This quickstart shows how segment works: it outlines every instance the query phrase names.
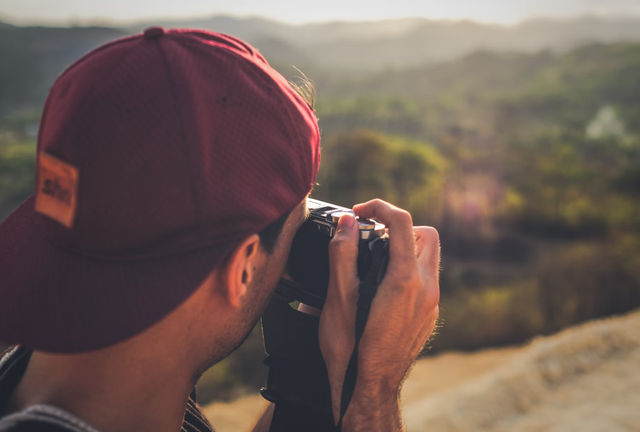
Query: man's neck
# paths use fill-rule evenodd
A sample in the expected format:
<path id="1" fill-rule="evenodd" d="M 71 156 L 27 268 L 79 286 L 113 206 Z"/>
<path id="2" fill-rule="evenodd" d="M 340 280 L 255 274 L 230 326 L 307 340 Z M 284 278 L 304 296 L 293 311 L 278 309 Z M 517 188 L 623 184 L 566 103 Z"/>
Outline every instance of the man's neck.
<path id="1" fill-rule="evenodd" d="M 99 430 L 106 432 L 146 431 L 169 432 L 180 432 L 188 397 L 194 385 L 190 367 L 173 354 L 165 356 L 153 354 L 154 350 L 128 350 L 124 349 L 69 355 L 62 355 L 34 352 L 24 376 L 9 401 L 7 412 L 21 410 L 36 404 L 48 404 L 64 409 L 79 417 Z"/>

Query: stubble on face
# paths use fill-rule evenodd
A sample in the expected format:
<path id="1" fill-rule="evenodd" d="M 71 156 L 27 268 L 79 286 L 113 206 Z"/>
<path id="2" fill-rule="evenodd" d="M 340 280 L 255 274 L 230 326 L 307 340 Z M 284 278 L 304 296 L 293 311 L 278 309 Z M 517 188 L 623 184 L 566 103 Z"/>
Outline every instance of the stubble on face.
<path id="1" fill-rule="evenodd" d="M 194 382 L 208 369 L 229 355 L 244 343 L 260 319 L 269 302 L 277 284 L 284 271 L 293 239 L 298 229 L 310 214 L 305 200 L 293 210 L 284 225 L 281 233 L 275 245 L 273 252 L 269 254 L 261 248 L 259 252 L 264 255 L 263 265 L 258 268 L 254 267 L 253 271 L 257 278 L 250 285 L 240 310 L 238 319 L 231 323 L 223 329 L 217 329 L 225 334 L 221 339 L 228 343 L 222 346 L 213 347 L 207 358 L 207 362 L 199 369 Z"/>
<path id="2" fill-rule="evenodd" d="M 241 341 L 233 350 L 237 349 L 248 336 L 259 320 L 267 306 L 275 290 L 275 288 L 286 267 L 286 264 L 293 239 L 297 231 L 308 216 L 309 213 L 305 197 L 305 200 L 294 209 L 288 218 L 277 241 L 273 252 L 267 255 L 264 250 L 260 251 L 266 255 L 263 268 L 259 269 L 254 268 L 255 273 L 260 275 L 257 279 L 250 294 L 246 296 L 245 321 L 247 328 L 245 333 Z"/>

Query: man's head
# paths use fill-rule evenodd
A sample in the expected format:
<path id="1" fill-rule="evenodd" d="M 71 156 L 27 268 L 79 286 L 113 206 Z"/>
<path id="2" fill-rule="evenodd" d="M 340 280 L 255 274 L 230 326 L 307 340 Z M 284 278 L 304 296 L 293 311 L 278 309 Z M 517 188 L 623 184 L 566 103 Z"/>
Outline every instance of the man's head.
<path id="1" fill-rule="evenodd" d="M 127 339 L 162 319 L 213 276 L 222 277 L 230 288 L 226 296 L 229 302 L 246 303 L 246 321 L 252 321 L 271 291 L 259 288 L 263 282 L 272 291 L 276 270 L 284 265 L 288 224 L 293 229 L 298 208 L 314 183 L 319 163 L 319 134 L 313 110 L 253 48 L 236 39 L 218 34 L 185 30 L 169 32 L 156 28 L 139 35 L 115 41 L 93 51 L 66 70 L 52 87 L 43 114 L 38 141 L 38 169 L 36 193 L 0 226 L 0 340 L 47 351 L 73 352 L 97 349 Z M 279 240 L 260 248 L 260 232 L 286 214 L 290 214 Z M 252 284 L 236 278 L 241 267 Z"/>
<path id="2" fill-rule="evenodd" d="M 198 326 L 199 331 L 191 335 L 193 339 L 188 343 L 194 356 L 196 376 L 235 350 L 245 339 L 254 327 L 265 309 L 279 279 L 283 273 L 295 233 L 307 216 L 306 199 L 291 212 L 270 227 L 277 236 L 269 251 L 265 249 L 263 237 L 258 234 L 249 235 L 233 252 L 226 261 L 215 269 L 190 298 L 173 313 L 168 318 L 177 321 L 187 322 L 192 326 Z M 182 325 L 166 324 L 177 328 Z"/>

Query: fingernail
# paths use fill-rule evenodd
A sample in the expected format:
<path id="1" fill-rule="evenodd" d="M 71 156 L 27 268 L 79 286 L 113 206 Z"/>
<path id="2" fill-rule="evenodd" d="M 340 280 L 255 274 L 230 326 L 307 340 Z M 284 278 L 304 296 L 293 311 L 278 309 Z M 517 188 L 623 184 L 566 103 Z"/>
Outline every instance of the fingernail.
<path id="1" fill-rule="evenodd" d="M 355 222 L 355 218 L 351 215 L 347 214 L 342 216 L 339 220 L 338 224 L 338 228 L 351 228 L 353 227 Z"/>

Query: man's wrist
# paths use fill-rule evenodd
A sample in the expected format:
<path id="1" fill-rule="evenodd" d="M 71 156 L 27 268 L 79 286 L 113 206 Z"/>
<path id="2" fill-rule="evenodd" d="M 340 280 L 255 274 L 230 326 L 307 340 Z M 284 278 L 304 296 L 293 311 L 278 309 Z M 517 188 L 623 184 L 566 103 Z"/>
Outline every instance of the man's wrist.
<path id="1" fill-rule="evenodd" d="M 390 432 L 403 431 L 402 416 L 399 394 L 399 389 L 395 387 L 386 386 L 380 383 L 364 383 L 357 385 L 345 416 L 343 420 L 342 431 L 347 432 L 372 431 L 381 431 Z"/>

